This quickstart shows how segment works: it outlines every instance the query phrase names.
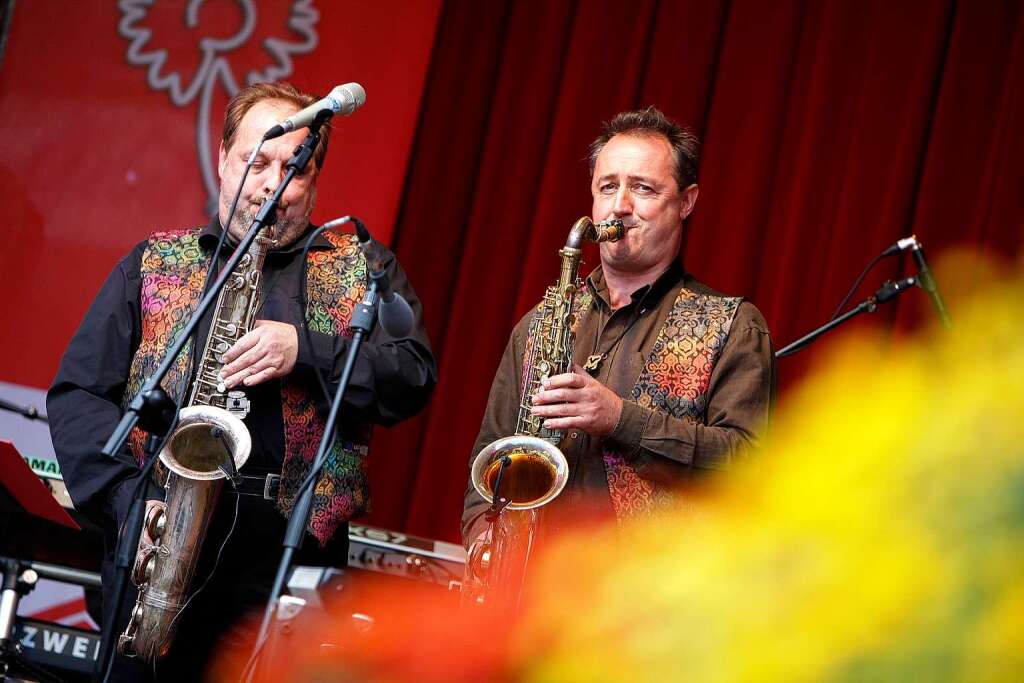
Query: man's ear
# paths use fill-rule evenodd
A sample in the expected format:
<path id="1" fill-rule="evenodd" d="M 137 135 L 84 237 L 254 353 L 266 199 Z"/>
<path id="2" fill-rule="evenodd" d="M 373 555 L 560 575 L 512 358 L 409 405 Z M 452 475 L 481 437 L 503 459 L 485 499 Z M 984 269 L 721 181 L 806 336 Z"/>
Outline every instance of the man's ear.
<path id="1" fill-rule="evenodd" d="M 691 184 L 682 191 L 682 202 L 680 208 L 680 219 L 685 220 L 692 212 L 698 197 L 699 191 L 697 184 Z"/>
<path id="2" fill-rule="evenodd" d="M 223 179 L 227 162 L 227 154 L 223 142 L 219 145 L 218 166 L 218 176 L 221 181 L 223 181 Z"/>

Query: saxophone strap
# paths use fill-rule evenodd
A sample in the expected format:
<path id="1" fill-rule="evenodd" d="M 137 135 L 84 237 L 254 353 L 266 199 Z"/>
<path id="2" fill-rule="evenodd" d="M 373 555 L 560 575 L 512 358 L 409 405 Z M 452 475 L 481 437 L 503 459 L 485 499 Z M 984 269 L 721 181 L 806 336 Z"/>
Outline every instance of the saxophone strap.
<path id="1" fill-rule="evenodd" d="M 603 350 L 595 354 L 590 354 L 582 367 L 592 376 L 596 377 L 603 362 L 608 358 L 610 354 L 647 310 L 646 308 L 636 305 L 630 319 L 617 336 L 605 345 Z M 605 319 L 603 310 L 598 306 L 599 316 L 599 324 L 595 340 L 595 348 L 603 335 L 604 330 L 615 311 Z"/>

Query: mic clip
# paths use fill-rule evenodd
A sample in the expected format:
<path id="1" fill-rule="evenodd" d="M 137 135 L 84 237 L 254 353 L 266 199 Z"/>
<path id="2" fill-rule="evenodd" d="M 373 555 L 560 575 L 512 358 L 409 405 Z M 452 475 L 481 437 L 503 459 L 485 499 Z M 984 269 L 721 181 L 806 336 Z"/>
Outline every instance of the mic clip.
<path id="1" fill-rule="evenodd" d="M 390 298 L 390 281 L 386 270 L 379 264 L 369 264 L 369 279 L 377 284 L 377 290 L 382 299 L 386 300 Z"/>
<path id="2" fill-rule="evenodd" d="M 234 460 L 232 447 L 223 429 L 217 426 L 213 426 L 210 430 L 210 434 L 214 439 L 218 439 L 224 450 L 225 458 L 218 468 L 225 476 L 233 488 L 237 489 L 241 484 L 243 479 L 236 467 Z"/>
<path id="3" fill-rule="evenodd" d="M 919 283 L 917 277 L 910 276 L 896 281 L 885 281 L 882 286 L 878 289 L 873 297 L 874 302 L 879 303 L 884 303 L 894 298 L 901 293 Z"/>
<path id="4" fill-rule="evenodd" d="M 886 257 L 896 255 L 908 250 L 918 248 L 919 244 L 916 239 L 916 235 L 912 235 L 901 239 L 883 251 L 880 257 Z"/>

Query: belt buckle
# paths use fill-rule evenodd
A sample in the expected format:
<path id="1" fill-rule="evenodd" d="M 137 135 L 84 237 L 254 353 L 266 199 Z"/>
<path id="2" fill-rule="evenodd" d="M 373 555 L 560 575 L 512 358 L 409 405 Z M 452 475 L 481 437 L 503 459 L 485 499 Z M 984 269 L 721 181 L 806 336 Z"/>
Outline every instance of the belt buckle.
<path id="1" fill-rule="evenodd" d="M 264 500 L 268 500 L 273 501 L 277 499 L 281 476 L 277 474 L 268 474 L 265 479 L 263 495 Z"/>

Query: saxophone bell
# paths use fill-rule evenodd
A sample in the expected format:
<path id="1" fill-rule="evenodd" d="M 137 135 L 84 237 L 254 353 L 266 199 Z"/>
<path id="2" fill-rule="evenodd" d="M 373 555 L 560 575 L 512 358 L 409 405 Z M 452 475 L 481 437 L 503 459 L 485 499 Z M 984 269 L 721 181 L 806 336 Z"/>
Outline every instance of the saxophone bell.
<path id="1" fill-rule="evenodd" d="M 490 523 L 485 535 L 471 550 L 467 559 L 462 598 L 463 604 L 486 605 L 492 609 L 514 611 L 518 610 L 537 525 L 538 509 L 558 496 L 568 480 L 568 463 L 560 449 L 542 438 L 519 434 L 496 440 L 483 449 L 473 461 L 471 480 L 476 491 L 492 505 L 487 515 Z"/>
<path id="2" fill-rule="evenodd" d="M 524 435 L 514 435 L 494 441 L 481 451 L 473 462 L 471 480 L 476 491 L 488 502 L 493 504 L 497 477 L 501 473 L 499 496 L 508 500 L 507 510 L 526 510 L 542 506 L 557 497 L 565 486 L 568 476 L 568 465 L 565 456 L 556 446 L 541 438 Z M 507 457 L 507 463 L 502 471 L 502 460 Z"/>
<path id="3" fill-rule="evenodd" d="M 209 481 L 226 477 L 221 467 L 229 456 L 236 469 L 241 469 L 249 457 L 251 449 L 251 437 L 242 420 L 224 409 L 208 405 L 193 405 L 180 410 L 178 425 L 159 455 L 161 461 L 175 474 L 194 480 Z"/>

